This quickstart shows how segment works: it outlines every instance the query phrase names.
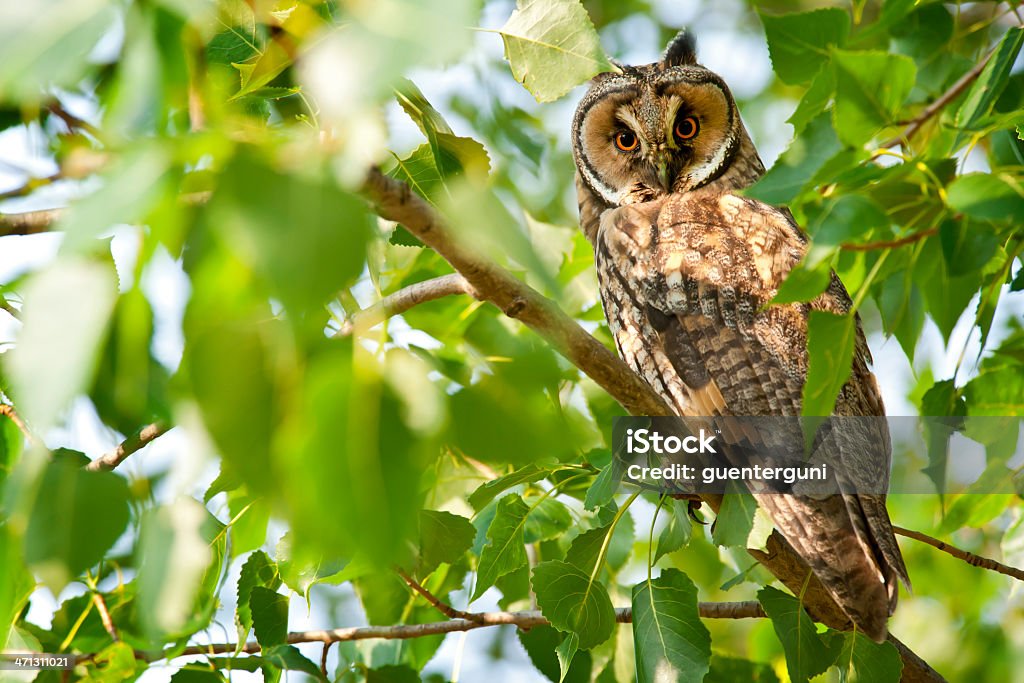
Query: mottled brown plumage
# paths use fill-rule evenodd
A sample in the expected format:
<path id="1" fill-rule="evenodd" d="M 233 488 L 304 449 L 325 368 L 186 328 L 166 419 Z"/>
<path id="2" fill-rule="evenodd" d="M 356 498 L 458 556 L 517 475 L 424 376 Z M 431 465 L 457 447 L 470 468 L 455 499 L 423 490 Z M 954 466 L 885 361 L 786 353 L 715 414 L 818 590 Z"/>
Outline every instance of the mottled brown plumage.
<path id="1" fill-rule="evenodd" d="M 810 310 L 848 313 L 852 302 L 835 274 L 829 288 L 812 302 L 768 306 L 788 272 L 804 255 L 807 241 L 788 212 L 733 193 L 755 181 L 765 171 L 725 84 L 717 75 L 696 64 L 692 41 L 681 33 L 659 63 L 599 76 L 578 107 L 573 127 L 581 226 L 593 245 L 604 310 L 621 356 L 682 416 L 799 415 L 808 362 L 806 330 Z M 781 533 L 807 563 L 858 628 L 877 641 L 885 638 L 887 619 L 897 603 L 897 578 L 909 583 L 881 494 L 849 493 L 827 496 L 764 494 L 757 499 Z M 870 367 L 870 353 L 858 322 L 852 374 L 836 401 L 835 416 L 883 416 L 885 411 Z M 870 433 L 858 435 L 858 460 L 845 483 L 888 481 L 889 436 L 883 421 L 866 421 Z M 686 118 L 696 119 L 700 129 L 690 138 L 691 124 L 678 125 Z"/>

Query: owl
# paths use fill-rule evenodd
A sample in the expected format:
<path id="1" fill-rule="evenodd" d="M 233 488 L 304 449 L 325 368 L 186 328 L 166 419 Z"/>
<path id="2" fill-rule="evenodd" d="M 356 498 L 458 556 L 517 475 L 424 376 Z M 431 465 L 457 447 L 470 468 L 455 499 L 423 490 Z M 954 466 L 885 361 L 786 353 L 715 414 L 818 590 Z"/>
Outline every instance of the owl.
<path id="1" fill-rule="evenodd" d="M 735 102 L 723 78 L 697 63 L 694 39 L 684 31 L 673 39 L 659 62 L 598 75 L 575 112 L 571 128 L 581 227 L 593 247 L 603 307 L 620 356 L 681 416 L 799 416 L 808 365 L 807 322 L 811 310 L 848 314 L 852 301 L 835 273 L 827 290 L 810 303 L 769 305 L 787 274 L 803 258 L 807 240 L 789 212 L 736 193 L 763 175 L 763 165 L 742 122 Z M 899 581 L 910 584 L 886 509 L 884 494 L 838 493 L 833 495 L 755 494 L 761 507 L 859 631 L 879 642 L 886 638 L 888 618 L 896 606 Z M 851 376 L 836 400 L 834 416 L 884 416 L 884 407 L 870 365 L 871 357 L 858 319 Z M 884 420 L 875 420 L 875 452 L 864 460 L 861 476 L 887 482 L 890 446 Z"/>

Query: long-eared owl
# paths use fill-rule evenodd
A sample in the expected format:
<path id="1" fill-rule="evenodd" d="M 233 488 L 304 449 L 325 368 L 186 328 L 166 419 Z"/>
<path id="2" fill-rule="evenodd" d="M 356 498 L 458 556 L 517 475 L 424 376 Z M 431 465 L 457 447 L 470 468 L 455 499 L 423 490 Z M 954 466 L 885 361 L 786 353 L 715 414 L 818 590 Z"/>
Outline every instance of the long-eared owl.
<path id="1" fill-rule="evenodd" d="M 696 62 L 695 43 L 684 31 L 672 41 L 659 62 L 598 75 L 577 108 L 572 127 L 581 227 L 593 246 L 605 314 L 621 356 L 680 416 L 800 416 L 808 365 L 807 322 L 811 310 L 848 314 L 852 302 L 836 275 L 825 292 L 807 304 L 770 304 L 785 277 L 806 251 L 806 239 L 789 212 L 736 193 L 762 176 L 764 167 L 743 124 L 734 99 L 721 77 Z M 876 641 L 884 640 L 897 597 L 897 580 L 910 584 L 886 509 L 884 491 L 819 496 L 771 493 L 756 497 L 783 537 L 807 564 L 857 628 Z M 870 354 L 858 320 L 851 376 L 835 401 L 834 416 L 884 416 L 884 408 L 874 376 L 869 369 Z M 874 466 L 883 478 L 888 474 L 889 438 L 882 419 Z"/>

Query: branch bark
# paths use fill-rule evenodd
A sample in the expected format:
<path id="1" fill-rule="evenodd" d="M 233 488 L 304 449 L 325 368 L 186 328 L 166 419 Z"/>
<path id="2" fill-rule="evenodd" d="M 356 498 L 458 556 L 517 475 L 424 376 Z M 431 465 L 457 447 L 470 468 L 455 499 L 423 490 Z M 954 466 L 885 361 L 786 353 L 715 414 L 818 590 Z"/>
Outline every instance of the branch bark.
<path id="1" fill-rule="evenodd" d="M 995 560 L 974 554 L 948 544 L 942 541 L 917 531 L 894 526 L 893 531 L 897 534 L 922 542 L 976 567 L 982 568 L 1012 577 L 1020 581 L 1024 581 L 1024 571 L 1001 563 Z"/>
<path id="2" fill-rule="evenodd" d="M 672 415 L 670 408 L 636 375 L 616 356 L 583 329 L 554 303 L 498 265 L 458 243 L 450 233 L 443 219 L 430 204 L 413 192 L 406 184 L 387 176 L 374 167 L 369 173 L 363 189 L 383 218 L 400 223 L 413 234 L 444 257 L 475 291 L 478 299 L 493 303 L 507 315 L 520 321 L 549 341 L 558 351 L 620 402 L 627 411 L 635 415 Z"/>
<path id="3" fill-rule="evenodd" d="M 524 630 L 551 624 L 538 610 L 514 612 L 488 612 L 476 614 L 478 620 L 460 619 L 409 625 L 373 626 L 290 632 L 287 637 L 287 644 L 314 642 L 328 643 L 369 639 L 408 639 L 495 626 L 512 625 Z M 699 614 L 703 619 L 735 619 L 762 618 L 766 616 L 760 604 L 755 601 L 735 602 L 699 602 Z M 218 644 L 190 646 L 179 652 L 174 652 L 173 657 L 236 652 L 236 643 L 216 643 Z M 617 623 L 632 623 L 632 611 L 628 606 L 615 609 Z M 257 653 L 262 649 L 258 642 L 247 642 L 241 651 L 251 654 Z M 162 658 L 151 653 L 138 653 L 141 657 L 150 661 Z"/>
<path id="4" fill-rule="evenodd" d="M 49 231 L 52 224 L 58 220 L 64 209 L 51 209 L 11 214 L 0 214 L 0 237 L 18 235 L 27 235 L 40 234 Z"/>
<path id="5" fill-rule="evenodd" d="M 359 329 L 367 329 L 392 316 L 401 314 L 420 304 L 449 296 L 466 294 L 475 297 L 475 291 L 462 275 L 453 273 L 413 284 L 383 298 L 379 301 L 354 315 L 344 323 L 335 336 L 349 336 Z"/>
<path id="6" fill-rule="evenodd" d="M 172 427 L 165 422 L 159 421 L 143 427 L 135 434 L 128 438 L 115 449 L 95 459 L 84 468 L 91 471 L 110 470 L 115 468 L 128 457 L 168 431 Z"/>

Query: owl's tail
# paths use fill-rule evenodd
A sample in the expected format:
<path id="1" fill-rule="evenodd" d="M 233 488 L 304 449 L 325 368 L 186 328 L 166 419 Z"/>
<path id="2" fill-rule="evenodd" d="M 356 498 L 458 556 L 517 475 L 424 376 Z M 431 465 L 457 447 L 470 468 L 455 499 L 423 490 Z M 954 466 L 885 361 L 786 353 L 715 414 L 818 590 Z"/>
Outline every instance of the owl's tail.
<path id="1" fill-rule="evenodd" d="M 783 536 L 806 562 L 827 591 L 859 630 L 876 642 L 885 641 L 887 634 L 887 620 L 896 607 L 899 579 L 909 586 L 906 569 L 895 540 L 882 496 L 833 495 L 822 498 L 781 494 L 761 494 L 756 497 Z"/>

